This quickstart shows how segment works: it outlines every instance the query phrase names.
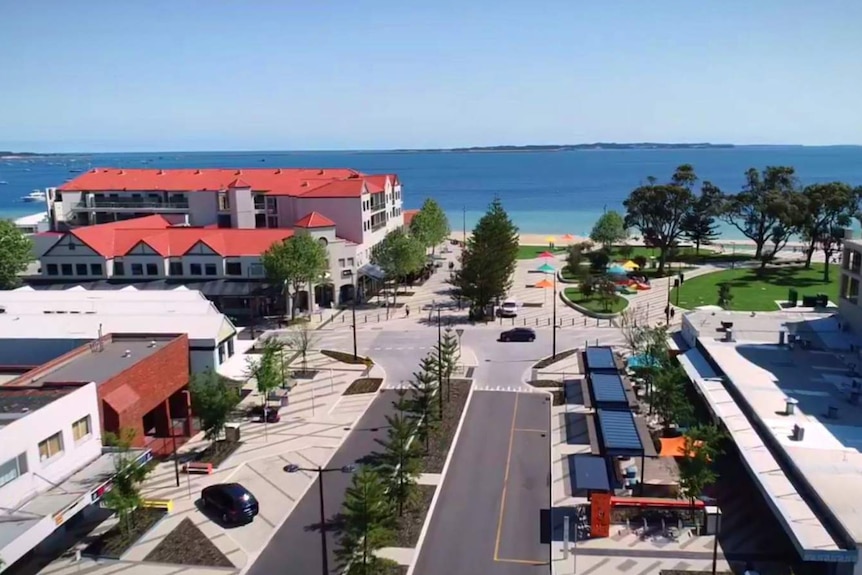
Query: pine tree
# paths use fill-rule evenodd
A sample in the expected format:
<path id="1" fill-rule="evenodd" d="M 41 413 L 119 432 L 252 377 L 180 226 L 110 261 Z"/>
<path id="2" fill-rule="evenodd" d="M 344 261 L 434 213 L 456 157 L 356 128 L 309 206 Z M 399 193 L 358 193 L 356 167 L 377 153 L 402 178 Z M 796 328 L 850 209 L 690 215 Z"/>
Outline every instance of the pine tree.
<path id="1" fill-rule="evenodd" d="M 406 414 L 409 407 L 405 390 L 398 390 L 398 400 L 393 403 L 397 413 L 386 418 L 388 426 L 387 440 L 376 440 L 385 448 L 379 470 L 386 484 L 389 495 L 394 499 L 398 515 L 402 515 L 405 507 L 408 507 L 416 501 L 417 492 L 416 488 L 418 477 L 421 472 L 421 454 L 419 441 L 415 441 L 416 426 L 415 421 Z"/>
<path id="2" fill-rule="evenodd" d="M 408 406 L 408 414 L 415 422 L 418 439 L 425 445 L 426 452 L 430 449 L 430 437 L 437 428 L 439 421 L 439 412 L 434 406 L 435 396 L 437 389 L 437 373 L 435 356 L 432 352 L 421 361 L 419 371 L 413 374 L 414 378 L 410 383 L 412 396 Z"/>
<path id="3" fill-rule="evenodd" d="M 444 331 L 439 345 L 435 345 L 433 354 L 436 368 L 436 361 L 439 356 L 442 365 L 440 371 L 442 380 L 446 383 L 445 393 L 447 402 L 451 396 L 451 378 L 455 371 L 460 360 L 459 341 L 454 331 L 448 326 Z"/>
<path id="4" fill-rule="evenodd" d="M 347 570 L 347 575 L 370 575 L 380 572 L 380 560 L 373 553 L 390 543 L 393 538 L 393 527 L 394 519 L 393 510 L 384 480 L 374 469 L 363 465 L 353 476 L 351 486 L 347 489 L 342 510 L 343 525 L 340 546 L 336 553 L 340 565 Z"/>

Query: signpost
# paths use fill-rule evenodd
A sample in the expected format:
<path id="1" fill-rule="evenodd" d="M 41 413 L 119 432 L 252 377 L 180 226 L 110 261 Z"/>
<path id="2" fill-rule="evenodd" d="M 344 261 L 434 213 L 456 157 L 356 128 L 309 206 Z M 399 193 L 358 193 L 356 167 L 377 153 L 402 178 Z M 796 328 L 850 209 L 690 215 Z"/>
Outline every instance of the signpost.
<path id="1" fill-rule="evenodd" d="M 461 353 L 461 338 L 464 332 L 464 328 L 458 328 L 455 330 L 458 338 L 459 347 L 458 349 L 459 357 Z"/>

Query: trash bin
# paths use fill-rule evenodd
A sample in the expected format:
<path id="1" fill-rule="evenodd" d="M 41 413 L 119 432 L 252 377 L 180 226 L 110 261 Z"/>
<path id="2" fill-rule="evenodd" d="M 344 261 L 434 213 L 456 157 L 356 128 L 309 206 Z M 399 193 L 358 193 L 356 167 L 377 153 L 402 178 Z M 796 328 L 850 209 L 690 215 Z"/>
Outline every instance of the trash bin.
<path id="1" fill-rule="evenodd" d="M 239 442 L 241 435 L 240 431 L 240 427 L 238 423 L 229 423 L 225 425 L 225 439 L 230 442 Z"/>

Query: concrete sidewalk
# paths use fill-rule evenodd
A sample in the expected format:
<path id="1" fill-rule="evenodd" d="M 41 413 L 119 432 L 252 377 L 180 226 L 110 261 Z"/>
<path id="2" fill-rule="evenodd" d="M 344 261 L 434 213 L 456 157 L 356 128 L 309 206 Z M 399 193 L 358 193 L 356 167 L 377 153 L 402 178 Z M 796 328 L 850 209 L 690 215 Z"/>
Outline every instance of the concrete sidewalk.
<path id="1" fill-rule="evenodd" d="M 176 485 L 175 467 L 172 461 L 160 463 L 145 482 L 141 494 L 148 499 L 172 499 L 175 509 L 123 555 L 120 562 L 58 559 L 42 572 L 63 575 L 86 571 L 90 575 L 104 575 L 131 570 L 136 575 L 174 575 L 181 573 L 192 575 L 237 572 L 249 566 L 312 483 L 312 477 L 304 473 L 288 474 L 282 470 L 289 462 L 307 466 L 325 465 L 377 394 L 341 396 L 345 389 L 358 377 L 384 377 L 383 370 L 375 365 L 368 373 L 365 367 L 343 364 L 313 352 L 309 357 L 309 368 L 320 370 L 312 380 L 299 380 L 291 391 L 289 405 L 280 409 L 281 422 L 273 424 L 245 421 L 240 423 L 242 446 L 211 475 L 180 475 L 180 485 Z M 235 565 L 236 569 L 192 567 L 148 563 L 143 560 L 184 518 L 190 518 L 201 530 Z M 200 491 L 208 485 L 229 481 L 240 482 L 251 490 L 260 501 L 260 515 L 250 524 L 225 530 L 206 517 L 196 506 Z M 181 449 L 181 453 L 204 448 L 208 443 L 200 434 Z M 246 405 L 261 401 L 255 390 L 241 402 Z M 113 526 L 113 520 L 99 525 L 97 533 Z M 251 381 L 244 387 L 253 388 L 255 382 Z"/>

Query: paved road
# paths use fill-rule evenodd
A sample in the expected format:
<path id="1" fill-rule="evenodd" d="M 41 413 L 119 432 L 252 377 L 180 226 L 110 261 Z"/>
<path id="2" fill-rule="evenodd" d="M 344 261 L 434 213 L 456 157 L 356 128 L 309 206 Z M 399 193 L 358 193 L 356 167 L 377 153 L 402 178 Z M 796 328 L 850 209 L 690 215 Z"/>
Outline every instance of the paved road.
<path id="1" fill-rule="evenodd" d="M 289 518 L 278 530 L 248 571 L 248 575 L 270 575 L 276 573 L 320 574 L 322 570 L 322 559 L 319 526 L 319 487 L 316 479 L 312 486 L 294 508 Z M 374 439 L 385 438 L 386 415 L 392 413 L 392 403 L 396 398 L 396 391 L 387 391 L 381 393 L 374 401 L 330 461 L 329 467 L 338 467 L 351 464 L 380 448 Z M 324 485 L 327 518 L 331 520 L 340 510 L 343 504 L 345 491 L 351 480 L 348 474 L 334 472 L 325 474 Z M 337 536 L 330 532 L 328 536 L 329 566 L 331 573 L 338 573 L 333 553 L 337 546 Z"/>
<path id="2" fill-rule="evenodd" d="M 416 575 L 472 575 L 476 574 L 513 575 L 549 573 L 550 551 L 547 544 L 541 541 L 541 512 L 548 509 L 550 496 L 549 480 L 550 472 L 548 427 L 549 423 L 549 403 L 546 395 L 476 391 L 473 396 L 459 440 L 414 571 Z"/>

